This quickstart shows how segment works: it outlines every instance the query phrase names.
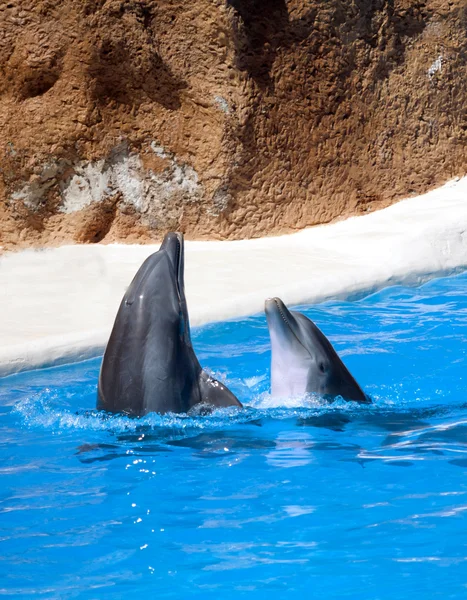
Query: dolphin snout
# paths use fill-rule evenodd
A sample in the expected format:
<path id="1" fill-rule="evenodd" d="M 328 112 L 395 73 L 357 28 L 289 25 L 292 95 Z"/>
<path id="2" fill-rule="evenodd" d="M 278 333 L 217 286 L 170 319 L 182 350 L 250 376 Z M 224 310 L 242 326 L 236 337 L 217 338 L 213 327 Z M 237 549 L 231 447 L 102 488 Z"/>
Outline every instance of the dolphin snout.
<path id="1" fill-rule="evenodd" d="M 265 310 L 275 305 L 277 308 L 278 302 L 279 300 L 280 302 L 280 299 L 276 297 L 271 297 L 273 298 L 267 298 L 265 301 Z"/>
<path id="2" fill-rule="evenodd" d="M 283 304 L 279 297 L 274 297 L 265 299 L 265 304 L 264 308 L 265 314 L 267 321 L 269 329 L 276 324 L 278 320 L 282 320 L 281 316 L 283 315 L 281 308 Z"/>
<path id="3" fill-rule="evenodd" d="M 287 311 L 287 310 L 283 302 L 280 298 L 276 297 L 271 297 L 273 298 L 267 298 L 265 301 L 265 310 L 266 314 L 273 312 L 282 312 Z"/>
<path id="4" fill-rule="evenodd" d="M 169 248 L 176 244 L 182 245 L 183 243 L 183 234 L 182 234 L 178 232 L 170 232 L 165 235 L 160 247 L 160 249 L 164 249 Z"/>

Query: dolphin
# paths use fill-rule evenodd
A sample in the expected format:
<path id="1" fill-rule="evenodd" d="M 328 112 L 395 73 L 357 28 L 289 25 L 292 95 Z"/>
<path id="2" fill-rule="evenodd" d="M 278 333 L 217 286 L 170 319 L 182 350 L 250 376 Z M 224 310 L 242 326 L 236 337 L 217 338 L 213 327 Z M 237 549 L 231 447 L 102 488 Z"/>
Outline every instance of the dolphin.
<path id="1" fill-rule="evenodd" d="M 271 396 L 287 397 L 309 393 L 317 393 L 328 399 L 333 399 L 338 396 L 361 403 L 371 403 L 370 398 L 365 394 L 339 357 L 330 342 L 314 323 L 301 313 L 289 311 L 283 302 L 278 298 L 270 298 L 265 301 L 265 311 L 270 335 L 272 351 L 271 364 Z"/>
<path id="2" fill-rule="evenodd" d="M 242 405 L 227 387 L 209 375 L 202 369 L 192 346 L 188 313 L 184 287 L 184 245 L 182 233 L 167 233 L 159 250 L 147 258 L 138 271 L 126 292 L 120 305 L 104 355 L 99 375 L 97 409 L 134 416 L 142 416 L 150 412 L 165 413 L 170 412 L 185 413 L 196 407 L 201 409 Z"/>

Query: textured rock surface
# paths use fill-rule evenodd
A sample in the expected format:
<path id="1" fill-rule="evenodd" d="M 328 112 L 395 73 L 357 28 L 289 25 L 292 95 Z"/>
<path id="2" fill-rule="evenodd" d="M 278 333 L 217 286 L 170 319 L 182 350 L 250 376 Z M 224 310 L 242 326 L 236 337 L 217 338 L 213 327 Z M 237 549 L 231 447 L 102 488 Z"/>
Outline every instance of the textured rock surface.
<path id="1" fill-rule="evenodd" d="M 0 5 L 0 244 L 3 248 L 64 242 L 129 241 L 159 239 L 169 228 L 183 231 L 191 238 L 238 238 L 288 231 L 385 206 L 398 198 L 422 191 L 467 171 L 467 7 L 464 0 L 288 0 L 198 0 L 194 3 L 180 0 L 7 0 Z"/>

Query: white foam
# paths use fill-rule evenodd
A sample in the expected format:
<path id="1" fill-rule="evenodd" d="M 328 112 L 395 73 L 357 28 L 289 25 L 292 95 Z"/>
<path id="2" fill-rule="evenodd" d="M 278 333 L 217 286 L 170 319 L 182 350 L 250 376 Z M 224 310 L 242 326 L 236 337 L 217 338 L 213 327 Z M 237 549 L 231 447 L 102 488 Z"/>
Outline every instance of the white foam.
<path id="1" fill-rule="evenodd" d="M 432 276 L 467 267 L 467 177 L 424 195 L 406 200 L 381 211 L 329 225 L 311 228 L 292 235 L 231 242 L 186 242 L 186 287 L 192 325 L 261 312 L 266 297 L 279 296 L 288 304 L 313 303 L 336 297 L 343 298 L 398 282 L 416 285 Z M 98 355 L 106 343 L 122 295 L 140 265 L 159 246 L 121 245 L 82 245 L 6 254 L 0 258 L 0 375 Z"/>

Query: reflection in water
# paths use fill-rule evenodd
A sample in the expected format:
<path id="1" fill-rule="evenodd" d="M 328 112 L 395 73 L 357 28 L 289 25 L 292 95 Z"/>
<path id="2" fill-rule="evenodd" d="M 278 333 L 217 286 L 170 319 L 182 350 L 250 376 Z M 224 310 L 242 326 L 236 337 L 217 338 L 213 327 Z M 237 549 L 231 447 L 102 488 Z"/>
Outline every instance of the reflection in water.
<path id="1" fill-rule="evenodd" d="M 352 420 L 348 414 L 331 411 L 333 412 L 325 412 L 321 414 L 312 415 L 298 420 L 298 425 L 303 426 L 307 426 L 330 429 L 335 432 L 344 431 L 345 427 Z"/>
<path id="2" fill-rule="evenodd" d="M 316 439 L 314 432 L 306 433 L 299 429 L 290 433 L 282 432 L 275 441 L 255 435 L 258 431 L 246 429 L 252 425 L 261 427 L 261 418 L 254 418 L 257 413 L 250 412 L 251 421 L 246 423 L 240 431 L 232 431 L 229 427 L 229 418 L 223 420 L 224 429 L 209 430 L 209 422 L 204 423 L 206 430 L 198 432 L 202 417 L 194 423 L 187 422 L 187 427 L 183 430 L 172 427 L 141 425 L 134 431 L 122 432 L 114 435 L 115 443 L 82 444 L 76 449 L 81 463 L 101 462 L 125 456 L 130 452 L 136 456 L 168 452 L 177 447 L 191 449 L 204 458 L 213 458 L 231 453 L 270 450 L 267 460 L 279 466 L 296 466 L 305 465 L 312 461 L 310 449 L 316 452 L 335 450 L 340 452 L 339 460 L 356 461 L 362 464 L 370 460 L 381 460 L 393 466 L 408 466 L 415 460 L 424 460 L 422 455 L 427 454 L 442 456 L 446 453 L 454 453 L 452 464 L 465 467 L 465 459 L 462 455 L 467 452 L 467 422 L 463 421 L 430 426 L 425 419 L 428 411 L 413 410 L 404 412 L 386 411 L 352 414 L 323 408 L 320 412 L 309 410 L 292 420 L 297 426 L 328 430 L 338 434 L 374 430 L 390 433 L 383 437 L 379 436 L 378 447 L 366 449 L 357 444 L 345 442 L 338 437 L 331 441 Z M 438 412 L 434 406 L 429 411 L 431 417 L 446 414 L 443 405 Z M 264 410 L 257 412 L 265 419 Z"/>
<path id="3" fill-rule="evenodd" d="M 424 422 L 408 419 L 406 423 L 410 428 L 404 430 L 400 427 L 402 420 L 398 420 L 398 426 L 395 433 L 392 433 L 384 438 L 380 447 L 361 451 L 358 457 L 364 460 L 381 460 L 394 466 L 410 466 L 414 461 L 433 460 L 443 460 L 447 454 L 450 459 L 450 464 L 462 467 L 467 466 L 467 422 L 463 421 L 430 425 Z"/>
<path id="4" fill-rule="evenodd" d="M 198 455 L 206 457 L 210 456 L 214 457 L 219 454 L 224 455 L 227 453 L 231 453 L 266 449 L 274 447 L 274 442 L 267 439 L 258 439 L 251 435 L 238 433 L 234 434 L 228 431 L 219 431 L 217 432 L 208 432 L 196 435 L 195 437 L 189 437 L 166 442 L 171 446 L 176 446 L 190 448 L 197 451 Z"/>
<path id="5" fill-rule="evenodd" d="M 307 433 L 300 431 L 281 432 L 275 441 L 275 448 L 266 454 L 266 459 L 268 464 L 272 466 L 285 468 L 292 467 L 303 467 L 313 462 L 313 456 L 311 450 L 313 443 L 311 436 Z"/>

